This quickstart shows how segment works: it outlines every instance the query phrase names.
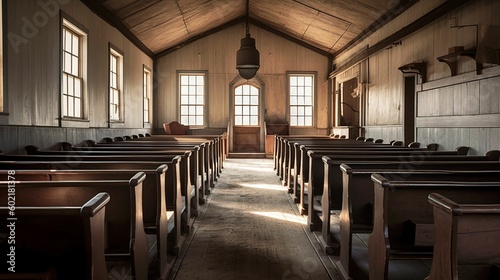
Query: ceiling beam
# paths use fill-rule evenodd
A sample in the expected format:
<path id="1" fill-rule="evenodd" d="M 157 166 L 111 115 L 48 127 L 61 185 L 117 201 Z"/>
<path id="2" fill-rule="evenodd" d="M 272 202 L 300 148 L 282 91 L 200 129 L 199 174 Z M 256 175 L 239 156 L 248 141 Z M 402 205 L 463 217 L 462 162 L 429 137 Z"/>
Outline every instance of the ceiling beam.
<path id="1" fill-rule="evenodd" d="M 348 69 L 358 63 L 390 45 L 395 42 L 401 40 L 405 37 L 419 30 L 438 19 L 442 17 L 471 0 L 448 0 L 442 4 L 416 20 L 368 48 L 355 55 L 345 63 L 336 68 L 330 73 L 329 77 L 332 78 L 338 74 Z"/>
<path id="2" fill-rule="evenodd" d="M 382 15 L 375 21 L 366 28 L 359 34 L 349 42 L 345 46 L 341 48 L 333 54 L 333 57 L 336 57 L 347 51 L 353 47 L 367 37 L 375 32 L 395 18 L 400 15 L 409 8 L 420 0 L 402 0 L 397 2 L 395 6 Z"/>
<path id="3" fill-rule="evenodd" d="M 130 31 L 128 27 L 124 25 L 121 21 L 104 7 L 99 1 L 91 0 L 79 0 L 83 3 L 93 12 L 109 24 L 114 27 L 119 31 L 129 40 L 137 47 L 143 52 L 151 58 L 154 58 L 154 53 L 145 45 Z"/>

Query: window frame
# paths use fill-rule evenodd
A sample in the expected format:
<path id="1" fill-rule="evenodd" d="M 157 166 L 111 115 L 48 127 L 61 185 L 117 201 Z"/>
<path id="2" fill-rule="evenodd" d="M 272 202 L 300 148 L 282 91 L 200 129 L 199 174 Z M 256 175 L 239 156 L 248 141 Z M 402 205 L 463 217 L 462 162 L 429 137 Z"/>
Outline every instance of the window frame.
<path id="1" fill-rule="evenodd" d="M 310 128 L 315 127 L 316 123 L 316 118 L 315 114 L 317 91 L 317 71 L 286 71 L 286 79 L 287 101 L 287 107 L 286 111 L 287 119 L 289 123 L 290 127 L 297 128 Z M 312 96 L 311 105 L 298 105 L 303 106 L 310 106 L 311 110 L 311 125 L 293 125 L 292 122 L 291 107 L 296 105 L 291 105 L 291 86 L 290 77 L 302 77 L 312 77 L 313 81 L 312 82 L 312 88 L 311 92 Z"/>
<path id="2" fill-rule="evenodd" d="M 261 95 L 260 88 L 250 83 L 244 83 L 236 86 L 233 91 L 234 97 L 233 108 L 234 112 L 233 117 L 233 121 L 235 126 L 243 126 L 256 127 L 260 126 L 260 106 L 261 108 L 260 95 Z M 248 116 L 250 117 L 250 124 L 238 124 L 236 119 L 238 115 L 236 111 L 236 106 L 238 106 L 239 105 L 243 107 L 250 107 L 249 109 L 249 113 L 248 114 L 244 114 L 244 108 L 242 108 L 242 112 L 241 116 L 243 117 Z M 250 91 L 248 95 L 242 94 L 242 104 L 237 104 L 236 97 L 236 93 L 237 89 L 244 86 L 248 86 Z M 257 105 L 252 105 L 251 102 L 252 93 L 251 92 L 252 88 L 255 88 L 257 91 Z M 251 117 L 253 116 L 257 116 L 257 119 L 256 124 L 251 124 Z M 251 111 L 251 107 L 258 107 L 257 108 L 257 113 L 252 115 Z M 244 96 L 250 96 L 249 101 L 250 101 L 248 104 L 243 101 L 244 100 Z M 243 87 L 242 90 L 243 92 Z"/>
<path id="3" fill-rule="evenodd" d="M 88 38 L 89 32 L 87 28 L 70 17 L 61 11 L 60 14 L 60 56 L 59 54 L 60 62 L 60 92 L 59 96 L 60 100 L 60 127 L 89 127 L 88 112 L 87 72 L 88 62 Z M 81 113 L 79 117 L 65 115 L 64 100 L 64 82 L 65 74 L 71 74 L 64 71 L 64 56 L 65 52 L 64 45 L 64 33 L 66 29 L 70 32 L 79 36 L 79 45 L 78 49 L 79 53 L 79 75 L 77 76 L 80 81 L 80 111 Z"/>
<path id="4" fill-rule="evenodd" d="M 117 123 L 124 123 L 125 115 L 125 107 L 123 87 L 123 82 L 124 78 L 123 75 L 124 55 L 122 51 L 110 43 L 108 50 L 108 113 L 108 120 L 110 124 Z M 112 118 L 111 106 L 112 98 L 112 90 L 116 90 L 118 93 L 118 115 L 117 113 L 118 118 Z M 116 58 L 116 73 L 112 72 L 111 66 L 111 58 L 112 56 Z M 112 73 L 116 74 L 116 87 L 112 87 L 111 80 Z"/>
<path id="5" fill-rule="evenodd" d="M 150 128 L 152 125 L 152 86 L 151 88 L 152 82 L 152 74 L 153 76 L 151 69 L 145 65 L 143 65 L 143 122 L 144 128 Z M 148 118 L 147 120 L 145 119 L 146 113 L 146 104 L 147 106 L 147 114 Z"/>
<path id="6" fill-rule="evenodd" d="M 177 85 L 178 95 L 177 93 L 178 99 L 177 105 L 178 114 L 177 112 L 178 121 L 183 124 L 191 127 L 192 128 L 202 128 L 207 127 L 208 121 L 208 107 L 209 109 L 208 102 L 208 71 L 200 70 L 196 71 L 195 70 L 191 71 L 177 71 Z M 181 77 L 185 75 L 190 76 L 203 76 L 203 117 L 203 124 L 186 124 L 182 122 L 182 105 L 183 107 L 182 98 L 182 93 L 181 86 L 182 88 Z M 189 106 L 189 103 L 186 105 Z"/>

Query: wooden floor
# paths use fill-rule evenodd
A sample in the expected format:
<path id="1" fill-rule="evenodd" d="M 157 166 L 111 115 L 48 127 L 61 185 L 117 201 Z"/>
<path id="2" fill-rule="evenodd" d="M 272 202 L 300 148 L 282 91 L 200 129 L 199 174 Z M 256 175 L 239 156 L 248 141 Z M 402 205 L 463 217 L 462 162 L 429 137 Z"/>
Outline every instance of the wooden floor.
<path id="1" fill-rule="evenodd" d="M 295 205 L 273 171 L 273 161 L 269 159 L 254 159 L 229 158 L 212 194 L 196 220 L 187 242 L 174 266 L 171 278 L 176 280 L 211 279 L 339 279 L 333 265 L 334 261 L 320 251 L 316 236 L 307 229 L 305 217 L 300 216 Z"/>

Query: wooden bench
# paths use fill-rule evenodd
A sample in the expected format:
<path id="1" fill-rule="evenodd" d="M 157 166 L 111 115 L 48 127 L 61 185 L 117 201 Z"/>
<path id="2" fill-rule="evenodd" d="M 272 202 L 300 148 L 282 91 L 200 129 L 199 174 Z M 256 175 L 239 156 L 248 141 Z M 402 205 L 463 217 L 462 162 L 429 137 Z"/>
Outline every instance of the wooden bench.
<path id="1" fill-rule="evenodd" d="M 309 162 L 308 171 L 303 171 L 301 173 L 308 172 L 309 177 L 302 176 L 301 187 L 301 195 L 299 207 L 304 212 L 308 213 L 308 224 L 312 230 L 320 230 L 321 220 L 317 218 L 321 211 L 322 198 L 324 186 L 324 164 L 322 160 L 322 156 L 327 156 L 336 161 L 342 161 L 346 162 L 355 161 L 420 161 L 424 160 L 443 161 L 483 161 L 496 160 L 492 156 L 461 156 L 457 155 L 453 156 L 444 155 L 440 155 L 438 151 L 412 152 L 414 151 L 378 151 L 374 150 L 366 151 L 323 151 L 309 150 L 307 154 L 309 158 Z M 336 196 L 329 203 L 333 210 L 340 210 L 342 200 L 342 196 Z M 342 186 L 337 186 L 339 194 L 342 192 Z M 307 165 L 304 162 L 303 167 Z M 308 182 L 304 181 L 308 179 Z"/>
<path id="2" fill-rule="evenodd" d="M 466 198 L 461 198 L 462 203 L 458 203 L 436 193 L 431 193 L 428 198 L 433 208 L 435 231 L 435 241 L 431 272 L 427 280 L 458 279 L 500 279 L 500 269 L 499 264 L 500 248 L 499 244 L 500 240 L 500 204 L 477 204 Z"/>
<path id="3" fill-rule="evenodd" d="M 169 204 L 166 206 L 175 207 L 175 211 L 180 211 L 185 213 L 185 224 L 181 227 L 188 233 L 192 222 L 191 217 L 191 201 L 193 201 L 192 196 L 197 194 L 193 190 L 190 181 L 190 177 L 185 174 L 189 174 L 189 157 L 191 156 L 191 152 L 185 152 L 184 155 L 129 155 L 125 154 L 109 155 L 93 155 L 89 156 L 76 154 L 72 155 L 18 155 L 0 156 L 0 161 L 48 161 L 65 162 L 65 166 L 71 166 L 75 169 L 79 168 L 80 163 L 88 161 L 120 161 L 131 162 L 148 161 L 167 164 L 172 161 L 175 157 L 179 156 L 181 158 L 179 167 L 181 168 L 180 174 L 181 178 L 181 194 L 183 197 L 185 207 L 183 212 L 179 205 Z M 170 188 L 167 188 L 167 196 L 169 194 Z"/>
<path id="4" fill-rule="evenodd" d="M 138 147 L 143 150 L 138 150 L 133 147 L 117 147 L 117 149 L 103 148 L 97 148 L 97 147 L 81 150 L 66 150 L 62 151 L 46 150 L 41 150 L 37 147 L 32 145 L 25 146 L 25 148 L 28 155 L 45 155 L 49 156 L 54 155 L 60 155 L 73 157 L 88 156 L 119 156 L 121 155 L 134 156 L 132 155 L 145 156 L 149 155 L 154 156 L 171 156 L 182 155 L 188 158 L 189 160 L 181 161 L 181 174 L 182 194 L 187 197 L 191 197 L 190 206 L 194 215 L 197 216 L 199 209 L 199 204 L 206 201 L 205 187 L 199 174 L 200 161 L 199 156 L 199 146 L 187 149 L 167 149 L 165 148 L 150 150 L 146 147 Z M 191 152 L 191 154 L 186 154 L 187 152 Z M 186 192 L 190 194 L 189 196 Z"/>
<path id="5" fill-rule="evenodd" d="M 340 261 L 336 264 L 346 280 L 352 272 L 350 264 L 351 260 L 351 250 L 353 234 L 364 234 L 372 232 L 373 220 L 373 182 L 370 177 L 375 172 L 391 178 L 403 178 L 409 180 L 443 180 L 449 178 L 471 181 L 491 180 L 500 175 L 500 162 L 458 162 L 441 162 L 437 161 L 417 162 L 351 162 L 347 164 L 341 164 L 342 178 L 338 179 L 338 165 L 325 156 L 324 160 L 326 169 L 337 169 L 332 171 L 326 171 L 329 175 L 325 182 L 325 193 L 329 193 L 329 196 L 342 195 L 342 209 L 337 227 L 332 227 L 338 232 L 332 232 L 330 225 L 331 217 L 324 217 L 323 223 L 321 243 L 326 251 L 333 252 L 333 248 L 329 248 L 331 244 L 336 245 L 340 243 Z M 344 185 L 342 194 L 329 192 L 333 184 Z M 327 211 L 326 206 L 323 204 L 323 211 Z"/>
<path id="6" fill-rule="evenodd" d="M 141 139 L 148 139 L 150 137 L 135 139 L 141 141 L 123 141 L 119 142 L 99 143 L 95 143 L 96 147 L 122 146 L 129 147 L 155 147 L 170 148 L 181 147 L 188 148 L 201 143 L 200 142 L 184 143 L 180 143 L 169 141 L 164 141 L 158 140 L 154 141 Z M 213 187 L 218 176 L 218 167 L 215 153 L 213 147 L 214 146 L 210 144 L 205 147 L 204 153 L 205 163 L 204 170 L 210 174 L 206 179 L 206 183 L 209 187 Z M 201 142 L 205 144 L 205 141 Z"/>
<path id="7" fill-rule="evenodd" d="M 105 219 L 106 227 L 105 253 L 107 261 L 125 261 L 130 264 L 132 276 L 138 279 L 148 279 L 148 239 L 144 231 L 142 215 L 142 183 L 147 176 L 140 172 L 129 180 L 70 181 L 16 181 L 16 205 L 44 206 L 53 203 L 60 203 L 70 206 L 76 206 L 81 205 L 100 192 L 107 192 L 111 198 L 106 207 Z M 0 196 L 0 201 L 7 201 L 7 192 L 1 191 Z M 7 188 L 9 182 L 1 181 L 0 188 Z"/>
<path id="8" fill-rule="evenodd" d="M 433 192 L 437 192 L 455 201 L 459 202 L 464 199 L 471 203 L 500 203 L 500 182 L 468 182 L 446 181 L 391 181 L 378 174 L 373 174 L 372 178 L 374 182 L 374 223 L 373 230 L 368 239 L 368 257 L 369 279 L 424 279 L 429 273 L 429 266 L 425 264 L 420 265 L 422 258 L 432 257 L 433 247 L 433 218 L 432 207 L 428 202 L 428 195 Z M 407 263 L 411 261 L 411 265 L 405 268 L 403 263 L 393 262 L 401 258 Z"/>
<path id="9" fill-rule="evenodd" d="M 12 221 L 13 227 L 1 227 L 0 232 L 2 236 L 0 240 L 1 256 L 7 256 L 2 265 L 1 279 L 39 279 L 43 277 L 47 279 L 88 279 L 99 280 L 108 278 L 104 254 L 105 212 L 106 205 L 110 199 L 108 193 L 99 193 L 81 206 L 68 206 L 63 200 L 58 204 L 56 200 L 46 206 L 34 206 L 16 201 L 15 216 L 8 216 L 9 207 L 0 206 L 0 216 L 9 226 Z M 15 234 L 15 250 L 11 250 L 7 236 L 12 236 L 11 231 Z M 9 267 L 13 267 L 16 272 L 8 271 Z M 14 255 L 12 260 L 8 257 L 8 253 Z M 8 200 L 3 200 L 2 205 L 6 204 Z M 2 192 L 7 190 L 2 188 Z"/>
<path id="10" fill-rule="evenodd" d="M 307 153 L 308 150 L 312 150 L 324 152 L 329 150 L 336 151 L 354 150 L 361 151 L 373 150 L 382 151 L 418 151 L 425 152 L 429 150 L 425 149 L 404 147 L 400 147 L 387 145 L 383 146 L 377 145 L 373 145 L 339 144 L 326 146 L 313 144 L 305 145 L 296 142 L 292 151 L 291 152 L 291 157 L 294 161 L 290 163 L 290 166 L 288 174 L 290 183 L 289 186 L 289 193 L 293 193 L 296 203 L 300 202 L 300 182 L 308 182 L 309 175 L 308 172 L 303 172 L 306 174 L 301 174 L 302 166 L 304 166 L 304 171 L 309 171 L 309 159 Z M 441 151 L 438 153 L 445 155 L 455 155 L 459 153 L 456 151 Z M 300 177 L 304 176 L 304 178 Z"/>
<path id="11" fill-rule="evenodd" d="M 147 232 L 153 234 L 155 225 L 159 228 L 157 234 L 163 236 L 165 231 L 169 231 L 169 250 L 172 254 L 177 255 L 184 241 L 184 237 L 183 233 L 189 232 L 189 224 L 187 218 L 186 203 L 182 196 L 177 194 L 181 193 L 180 174 L 180 164 L 181 158 L 177 156 L 170 161 L 164 161 L 160 162 L 148 161 L 81 161 L 76 163 L 69 161 L 30 161 L 0 161 L 0 169 L 37 170 L 66 170 L 68 173 L 78 168 L 78 170 L 98 170 L 103 172 L 113 173 L 113 171 L 105 171 L 109 169 L 114 170 L 118 170 L 117 173 L 131 171 L 143 171 L 148 175 L 143 183 L 144 187 L 143 194 L 143 212 L 144 222 Z M 173 212 L 173 219 L 174 225 L 170 225 L 168 229 L 164 228 L 165 213 L 162 211 L 161 196 L 167 197 L 165 198 L 167 218 L 170 222 Z M 164 189 L 164 194 L 157 195 Z M 40 178 L 45 180 L 48 176 Z M 167 165 L 166 169 L 161 165 Z M 163 241 L 163 238 L 159 237 L 157 238 Z"/>
<path id="12" fill-rule="evenodd" d="M 154 272 L 162 279 L 166 279 L 167 274 L 171 266 L 168 262 L 167 257 L 167 239 L 170 234 L 170 251 L 176 253 L 181 245 L 181 214 L 173 210 L 167 211 L 167 199 L 165 183 L 168 166 L 163 164 L 155 168 L 157 164 L 150 166 L 137 166 L 147 175 L 142 183 L 143 187 L 142 197 L 143 203 L 143 222 L 145 233 L 155 236 L 157 261 L 159 270 Z M 100 169 L 76 170 L 72 169 L 64 170 L 44 169 L 45 166 L 41 165 L 30 167 L 30 170 L 22 170 L 23 164 L 12 165 L 16 168 L 16 180 L 25 181 L 72 181 L 81 180 L 85 181 L 106 180 L 126 180 L 130 178 L 138 172 L 138 170 L 114 169 Z M 0 174 L 7 176 L 7 171 L 0 169 Z M 182 203 L 181 199 L 177 198 L 174 204 L 178 203 Z"/>
<path id="13" fill-rule="evenodd" d="M 210 174 L 206 171 L 205 166 L 207 165 L 205 159 L 205 142 L 191 148 L 187 145 L 185 149 L 190 150 L 192 153 L 190 164 L 191 183 L 195 186 L 195 189 L 199 189 L 198 198 L 198 205 L 194 202 L 192 205 L 196 212 L 199 204 L 204 204 L 210 191 L 207 187 L 206 183 L 211 181 Z M 147 151 L 162 152 L 162 154 L 175 154 L 175 151 L 184 151 L 179 147 L 175 146 L 169 147 L 134 146 L 122 146 L 118 145 L 112 146 L 88 146 L 82 147 L 78 146 L 74 146 L 66 142 L 61 142 L 61 145 L 65 151 L 80 151 L 84 154 L 91 151 L 94 151 L 102 153 L 106 152 L 127 151 L 135 151 L 133 152 Z"/>

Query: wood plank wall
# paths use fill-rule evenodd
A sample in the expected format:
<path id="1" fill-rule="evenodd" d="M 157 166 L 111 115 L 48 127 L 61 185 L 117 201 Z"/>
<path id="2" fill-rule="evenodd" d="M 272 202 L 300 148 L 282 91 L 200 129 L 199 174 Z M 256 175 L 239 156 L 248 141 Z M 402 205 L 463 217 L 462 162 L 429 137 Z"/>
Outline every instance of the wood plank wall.
<path id="1" fill-rule="evenodd" d="M 18 0 L 14 1 L 4 1 L 4 32 L 5 36 L 6 86 L 5 96 L 8 101 L 5 110 L 9 116 L 2 115 L 1 124 L 12 126 L 5 131 L 27 131 L 10 133 L 9 149 L 22 142 L 21 136 L 37 142 L 39 133 L 29 127 L 45 127 L 49 133 L 56 131 L 56 135 L 71 135 L 73 124 L 68 128 L 60 127 L 59 121 L 60 101 L 60 58 L 61 54 L 60 31 L 60 10 L 88 30 L 88 69 L 86 90 L 88 98 L 88 123 L 84 124 L 90 130 L 80 130 L 82 139 L 93 139 L 99 129 L 108 127 L 108 65 L 109 43 L 117 47 L 124 53 L 123 84 L 125 111 L 125 119 L 122 125 L 123 132 L 128 132 L 134 129 L 142 130 L 144 126 L 142 119 L 142 95 L 143 65 L 153 69 L 153 60 L 137 48 L 116 29 L 97 16 L 80 1 L 64 0 L 43 1 Z M 126 135 L 116 129 L 117 135 Z M 44 141 L 37 144 L 49 144 Z"/>
<path id="2" fill-rule="evenodd" d="M 419 76 L 416 89 L 416 140 L 424 144 L 435 142 L 440 144 L 440 149 L 453 149 L 457 146 L 464 145 L 472 147 L 471 154 L 484 154 L 487 150 L 500 148 L 500 96 L 500 67 L 496 65 L 486 64 L 482 74 L 476 75 L 476 65 L 473 59 L 462 57 L 458 60 L 458 74 L 452 77 L 449 67 L 444 63 L 438 61 L 437 57 L 447 54 L 449 47 L 460 45 L 467 49 L 476 47 L 476 27 L 449 28 L 449 18 L 455 17 L 457 25 L 500 25 L 500 18 L 495 14 L 500 8 L 500 1 L 484 0 L 471 1 L 418 31 L 404 38 L 401 43 L 390 46 L 368 58 L 369 70 L 369 81 L 367 93 L 366 122 L 364 129 L 366 137 L 381 138 L 385 140 L 402 139 L 403 97 L 403 75 L 397 68 L 405 64 L 416 61 L 427 61 L 427 82 L 423 83 Z M 334 63 L 341 64 L 363 49 L 394 33 L 439 5 L 445 1 L 420 1 L 405 13 L 344 54 L 334 59 Z"/>
<path id="3" fill-rule="evenodd" d="M 177 100 L 178 92 L 176 88 L 176 70 L 208 70 L 208 102 L 209 106 L 208 117 L 208 128 L 226 128 L 230 117 L 229 98 L 230 84 L 237 76 L 235 55 L 240 46 L 240 40 L 245 34 L 245 25 L 241 23 L 201 39 L 165 56 L 158 59 L 156 68 L 156 72 L 158 76 L 155 94 L 158 101 L 156 124 L 160 124 L 178 119 Z M 265 119 L 267 123 L 281 123 L 287 119 L 286 112 L 287 103 L 286 86 L 286 71 L 317 71 L 317 94 L 315 102 L 315 127 L 307 129 L 300 129 L 290 130 L 295 134 L 327 134 L 329 109 L 328 94 L 328 61 L 326 57 L 260 28 L 250 25 L 250 35 L 256 39 L 256 46 L 260 53 L 260 68 L 257 75 L 265 84 Z"/>

